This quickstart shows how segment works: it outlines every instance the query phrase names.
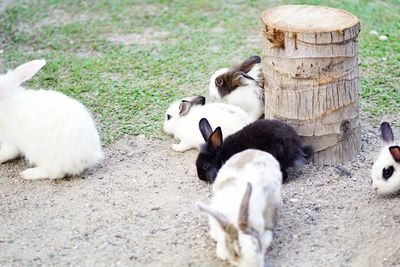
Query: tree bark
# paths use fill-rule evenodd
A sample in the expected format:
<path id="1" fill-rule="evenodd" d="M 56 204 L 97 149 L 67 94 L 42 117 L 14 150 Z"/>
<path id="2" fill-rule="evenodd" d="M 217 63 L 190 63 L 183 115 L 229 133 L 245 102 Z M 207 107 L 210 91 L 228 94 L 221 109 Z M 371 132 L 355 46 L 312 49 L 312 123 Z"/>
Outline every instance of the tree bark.
<path id="1" fill-rule="evenodd" d="M 265 117 L 278 119 L 287 122 L 295 128 L 306 144 L 313 145 L 316 152 L 314 158 L 315 163 L 330 164 L 343 163 L 349 161 L 355 157 L 361 148 L 361 132 L 359 120 L 359 107 L 360 89 L 358 65 L 358 50 L 357 37 L 360 30 L 360 22 L 356 17 L 345 11 L 328 7 L 296 5 L 288 5 L 271 8 L 262 13 L 263 27 L 263 71 L 265 78 Z"/>

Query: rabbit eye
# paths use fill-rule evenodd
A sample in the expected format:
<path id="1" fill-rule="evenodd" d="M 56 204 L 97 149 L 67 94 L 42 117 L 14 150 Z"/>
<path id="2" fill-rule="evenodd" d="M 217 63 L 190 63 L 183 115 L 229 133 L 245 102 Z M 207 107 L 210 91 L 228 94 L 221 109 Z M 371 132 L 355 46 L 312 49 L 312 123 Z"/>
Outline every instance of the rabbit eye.
<path id="1" fill-rule="evenodd" d="M 169 120 L 173 117 L 171 115 L 167 114 L 167 120 Z"/>
<path id="2" fill-rule="evenodd" d="M 383 178 L 386 180 L 391 177 L 394 171 L 394 167 L 393 166 L 389 166 L 391 167 L 385 168 L 383 170 Z"/>
<path id="3" fill-rule="evenodd" d="M 221 86 L 223 84 L 223 80 L 221 78 L 217 78 L 216 80 L 216 84 L 217 86 Z"/>
<path id="4" fill-rule="evenodd" d="M 203 165 L 203 170 L 205 170 L 210 166 L 208 165 L 210 164 L 206 163 L 204 164 Z"/>

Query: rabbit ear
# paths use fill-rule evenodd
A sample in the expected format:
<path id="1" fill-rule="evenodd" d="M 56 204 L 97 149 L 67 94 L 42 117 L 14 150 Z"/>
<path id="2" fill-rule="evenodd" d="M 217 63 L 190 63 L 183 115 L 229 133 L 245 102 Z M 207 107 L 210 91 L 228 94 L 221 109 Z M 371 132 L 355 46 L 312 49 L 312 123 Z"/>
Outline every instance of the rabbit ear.
<path id="1" fill-rule="evenodd" d="M 43 59 L 41 60 L 34 60 L 19 66 L 13 71 L 13 76 L 14 82 L 18 85 L 20 85 L 27 80 L 28 80 L 34 76 L 46 63 L 47 62 Z"/>
<path id="2" fill-rule="evenodd" d="M 195 98 L 191 100 L 192 105 L 201 105 L 201 106 L 205 105 L 206 101 L 206 98 L 202 96 L 199 96 L 195 97 Z"/>
<path id="3" fill-rule="evenodd" d="M 193 104 L 189 101 L 186 100 L 182 100 L 179 106 L 179 114 L 180 116 L 184 116 L 188 114 Z"/>
<path id="4" fill-rule="evenodd" d="M 199 129 L 203 137 L 206 142 L 210 139 L 209 138 L 213 132 L 211 126 L 206 118 L 202 118 L 199 122 Z"/>
<path id="5" fill-rule="evenodd" d="M 400 147 L 398 146 L 393 146 L 389 147 L 389 150 L 394 160 L 398 163 L 400 163 Z"/>
<path id="6" fill-rule="evenodd" d="M 250 227 L 248 222 L 249 212 L 249 202 L 252 191 L 252 187 L 250 183 L 247 183 L 247 185 L 245 193 L 244 193 L 240 207 L 239 213 L 238 224 L 240 229 L 245 232 L 250 230 Z"/>
<path id="7" fill-rule="evenodd" d="M 228 221 L 228 219 L 224 215 L 219 212 L 214 210 L 200 202 L 196 202 L 196 207 L 201 211 L 207 213 L 213 217 L 219 224 L 223 230 L 228 236 L 230 240 L 237 240 L 238 238 L 238 232 L 234 225 Z"/>
<path id="8" fill-rule="evenodd" d="M 389 144 L 393 143 L 394 140 L 394 136 L 390 125 L 388 122 L 382 122 L 380 126 L 381 135 L 380 137 L 384 144 Z"/>
<path id="9" fill-rule="evenodd" d="M 254 81 L 254 78 L 252 77 L 246 73 L 242 71 L 238 71 L 234 73 L 234 79 L 240 81 L 240 79 L 249 79 Z"/>
<path id="10" fill-rule="evenodd" d="M 222 144 L 222 140 L 223 138 L 222 134 L 221 127 L 217 127 L 216 129 L 211 135 L 208 140 L 208 144 L 214 149 L 216 150 L 220 148 Z"/>
<path id="11" fill-rule="evenodd" d="M 254 65 L 259 63 L 261 62 L 261 58 L 259 56 L 255 55 L 253 56 L 252 56 L 247 59 L 240 65 L 239 70 L 244 72 L 246 73 L 250 71 L 253 67 Z"/>

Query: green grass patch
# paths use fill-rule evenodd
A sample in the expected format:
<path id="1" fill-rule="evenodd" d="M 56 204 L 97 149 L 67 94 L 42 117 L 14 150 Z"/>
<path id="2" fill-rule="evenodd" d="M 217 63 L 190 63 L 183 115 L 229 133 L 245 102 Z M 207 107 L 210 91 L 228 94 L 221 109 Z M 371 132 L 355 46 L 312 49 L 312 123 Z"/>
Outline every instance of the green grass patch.
<path id="1" fill-rule="evenodd" d="M 185 95 L 207 94 L 208 81 L 210 74 L 217 69 L 239 61 L 248 56 L 261 53 L 261 48 L 256 36 L 261 28 L 260 12 L 271 6 L 284 3 L 319 4 L 347 9 L 362 20 L 362 31 L 359 38 L 362 81 L 362 109 L 378 117 L 386 113 L 400 114 L 400 65 L 400 5 L 397 0 L 387 1 L 348 0 L 344 1 L 229 1 L 146 1 L 31 1 L 17 0 L 0 15 L 0 38 L 3 66 L 0 71 L 11 68 L 32 59 L 45 58 L 49 64 L 26 86 L 36 88 L 40 87 L 60 91 L 77 99 L 89 107 L 100 125 L 102 140 L 106 143 L 112 142 L 125 134 L 134 135 L 143 133 L 150 137 L 159 138 L 163 136 L 161 130 L 164 111 L 170 102 Z M 108 38 L 129 35 L 133 39 L 129 45 L 110 41 Z M 370 29 L 389 36 L 389 41 L 380 41 L 377 36 L 369 35 Z"/>

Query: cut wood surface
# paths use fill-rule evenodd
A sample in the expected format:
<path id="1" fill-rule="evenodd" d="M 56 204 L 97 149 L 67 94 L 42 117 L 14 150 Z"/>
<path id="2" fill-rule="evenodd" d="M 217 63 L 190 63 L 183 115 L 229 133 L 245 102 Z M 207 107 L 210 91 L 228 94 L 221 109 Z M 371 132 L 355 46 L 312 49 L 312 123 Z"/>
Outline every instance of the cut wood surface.
<path id="1" fill-rule="evenodd" d="M 316 151 L 314 161 L 318 163 L 331 164 L 346 162 L 354 158 L 360 148 L 359 98 L 360 92 L 358 62 L 358 48 L 357 37 L 360 30 L 359 20 L 351 14 L 342 10 L 322 6 L 284 5 L 265 10 L 262 15 L 263 24 L 263 71 L 265 78 L 265 118 L 276 118 L 287 122 L 292 125 L 307 144 L 313 145 Z"/>
<path id="2" fill-rule="evenodd" d="M 284 5 L 271 8 L 263 12 L 262 17 L 264 24 L 283 31 L 302 33 L 322 33 L 339 31 L 343 31 L 348 29 L 359 23 L 358 18 L 346 11 L 329 7 L 322 6 L 300 5 Z"/>

